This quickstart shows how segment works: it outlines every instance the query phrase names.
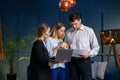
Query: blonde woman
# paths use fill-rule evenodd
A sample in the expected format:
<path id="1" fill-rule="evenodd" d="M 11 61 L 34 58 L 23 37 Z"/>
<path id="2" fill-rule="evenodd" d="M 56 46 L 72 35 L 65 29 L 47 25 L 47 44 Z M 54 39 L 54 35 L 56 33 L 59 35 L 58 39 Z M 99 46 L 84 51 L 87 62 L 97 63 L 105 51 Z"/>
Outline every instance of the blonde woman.
<path id="1" fill-rule="evenodd" d="M 67 44 L 63 42 L 62 38 L 63 40 L 65 33 L 64 35 L 65 31 L 65 27 L 63 23 L 59 22 L 55 24 L 52 30 L 50 37 L 46 39 L 46 46 L 48 50 L 49 54 L 50 59 L 51 58 L 56 56 L 57 52 L 58 49 L 61 48 L 67 48 Z M 50 65 L 51 80 L 65 80 L 65 63 L 63 62 L 58 62 L 60 63 L 56 62 L 58 63 L 54 62 L 53 61 L 52 65 Z"/>

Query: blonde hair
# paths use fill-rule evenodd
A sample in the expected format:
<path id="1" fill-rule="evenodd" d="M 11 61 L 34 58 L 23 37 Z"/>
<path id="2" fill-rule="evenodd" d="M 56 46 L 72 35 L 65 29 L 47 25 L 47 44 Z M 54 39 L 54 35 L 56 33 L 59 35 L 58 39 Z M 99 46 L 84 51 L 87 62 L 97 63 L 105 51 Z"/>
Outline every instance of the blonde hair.
<path id="1" fill-rule="evenodd" d="M 53 28 L 50 36 L 54 38 L 58 37 L 56 38 L 61 39 L 65 38 L 64 37 L 64 35 L 59 37 L 56 33 L 55 31 L 61 29 L 63 27 L 65 27 L 63 23 L 59 22 L 57 22 L 54 26 Z"/>

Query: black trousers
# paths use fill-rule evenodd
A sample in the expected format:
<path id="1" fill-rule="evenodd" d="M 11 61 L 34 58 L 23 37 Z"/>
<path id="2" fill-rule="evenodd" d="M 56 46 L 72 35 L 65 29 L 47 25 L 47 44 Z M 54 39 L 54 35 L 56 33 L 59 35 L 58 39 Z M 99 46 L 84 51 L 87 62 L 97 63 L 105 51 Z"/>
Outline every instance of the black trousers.
<path id="1" fill-rule="evenodd" d="M 81 58 L 78 58 L 72 57 L 70 63 L 69 64 L 70 72 L 71 80 L 92 80 L 92 76 L 91 65 L 90 58 L 85 59 Z"/>

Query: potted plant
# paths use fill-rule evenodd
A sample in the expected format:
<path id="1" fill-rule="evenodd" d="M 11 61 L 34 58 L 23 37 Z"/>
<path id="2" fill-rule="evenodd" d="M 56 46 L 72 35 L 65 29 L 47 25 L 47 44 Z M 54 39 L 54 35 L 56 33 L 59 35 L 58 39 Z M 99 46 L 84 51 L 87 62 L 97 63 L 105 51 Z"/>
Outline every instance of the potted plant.
<path id="1" fill-rule="evenodd" d="M 15 60 L 16 56 L 20 49 L 25 49 L 31 46 L 28 44 L 27 45 L 27 40 L 29 40 L 29 38 L 33 38 L 33 36 L 32 35 L 28 35 L 24 37 L 19 37 L 21 36 L 18 37 L 10 36 L 6 38 L 3 38 L 1 47 L 0 48 L 2 51 L 5 57 L 5 58 L 7 61 L 9 65 L 9 72 L 7 74 L 7 80 L 16 80 L 16 77 L 17 75 L 15 71 L 15 66 L 17 61 Z"/>

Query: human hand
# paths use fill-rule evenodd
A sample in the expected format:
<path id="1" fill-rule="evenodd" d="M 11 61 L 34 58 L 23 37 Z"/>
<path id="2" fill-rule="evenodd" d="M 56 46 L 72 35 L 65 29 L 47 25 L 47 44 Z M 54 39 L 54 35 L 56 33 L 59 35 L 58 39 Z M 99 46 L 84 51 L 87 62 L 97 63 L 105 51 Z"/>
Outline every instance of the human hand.
<path id="1" fill-rule="evenodd" d="M 61 42 L 61 44 L 60 42 L 58 46 L 61 48 L 68 49 L 69 48 L 67 43 L 65 42 Z"/>
<path id="2" fill-rule="evenodd" d="M 56 61 L 52 61 L 52 64 L 58 64 L 60 62 Z"/>
<path id="3" fill-rule="evenodd" d="M 91 56 L 90 55 L 89 53 L 84 53 L 79 55 L 81 56 L 79 57 L 86 59 Z"/>
<path id="4" fill-rule="evenodd" d="M 63 60 L 60 62 L 65 63 L 67 62 L 67 60 Z"/>

